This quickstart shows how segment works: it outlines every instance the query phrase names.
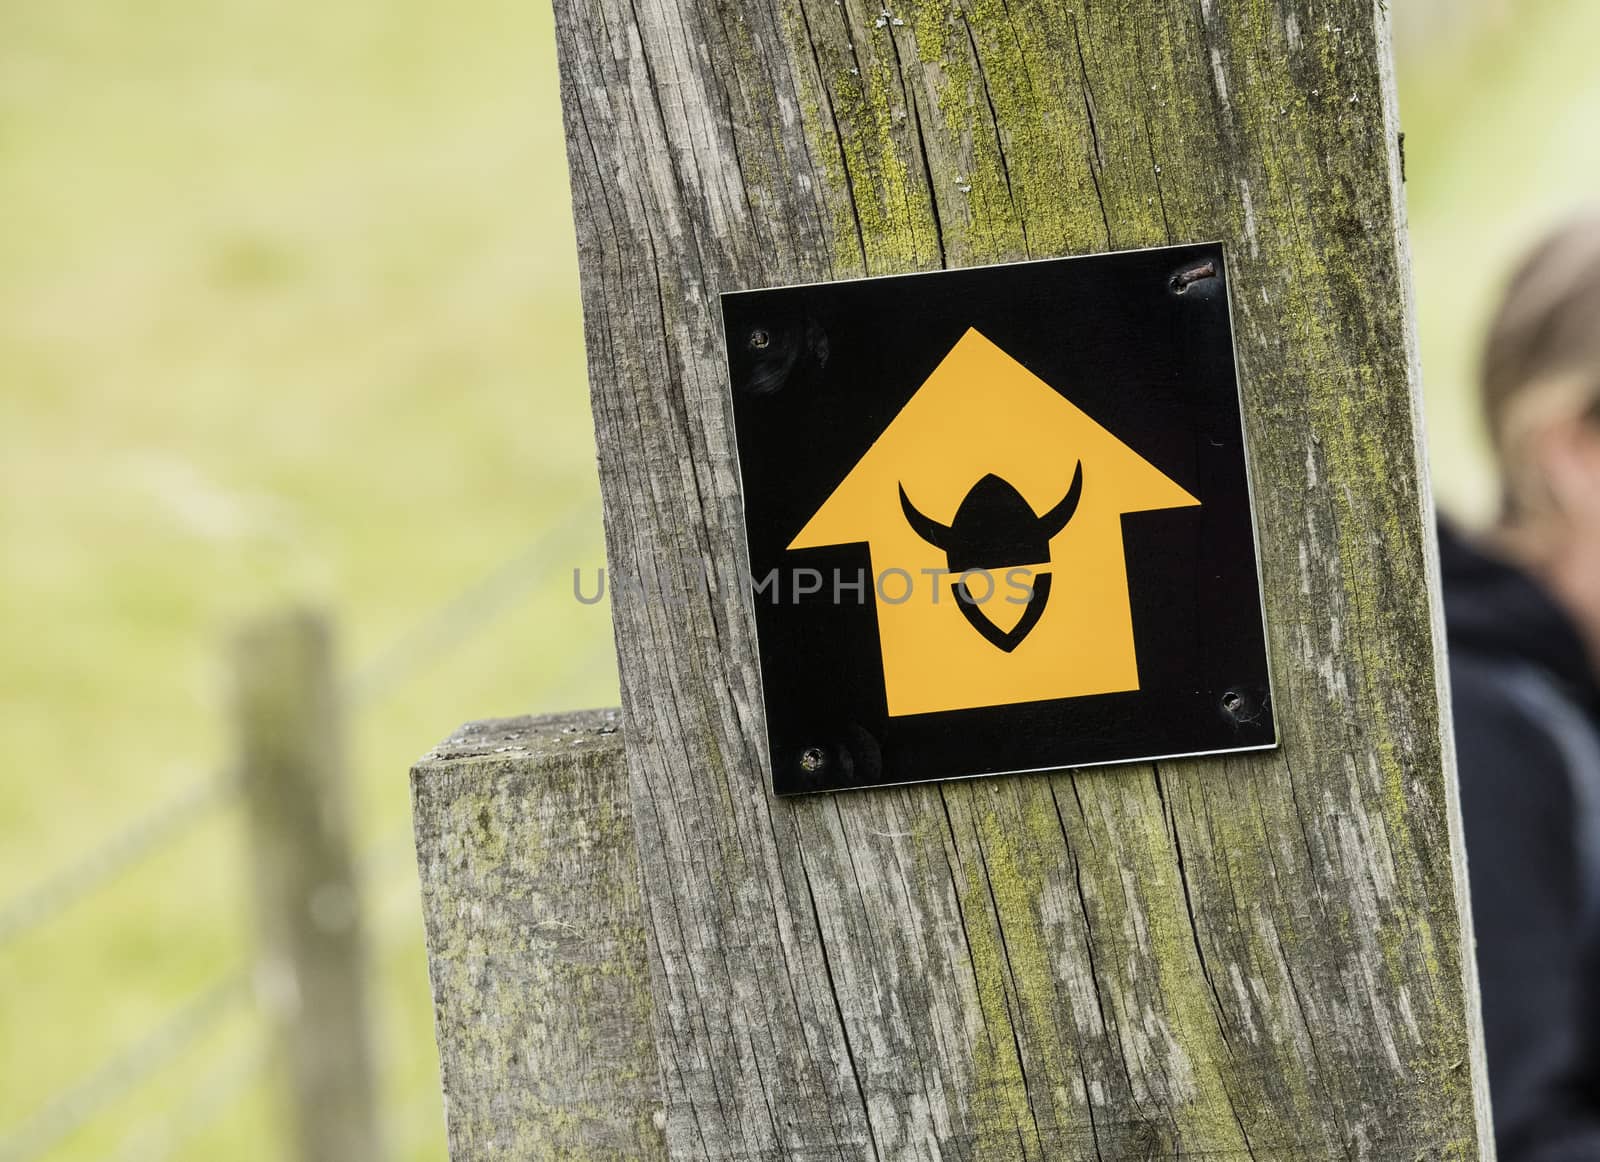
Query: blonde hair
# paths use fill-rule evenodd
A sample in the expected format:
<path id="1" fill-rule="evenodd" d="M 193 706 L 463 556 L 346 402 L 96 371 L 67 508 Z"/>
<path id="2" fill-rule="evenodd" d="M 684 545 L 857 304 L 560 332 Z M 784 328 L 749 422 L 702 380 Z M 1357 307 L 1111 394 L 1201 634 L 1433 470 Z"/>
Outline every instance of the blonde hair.
<path id="1" fill-rule="evenodd" d="M 1536 525 L 1551 514 L 1552 500 L 1532 446 L 1538 435 L 1552 425 L 1584 417 L 1600 423 L 1600 213 L 1572 221 L 1549 235 L 1529 254 L 1512 277 L 1490 329 L 1483 360 L 1481 379 L 1483 406 L 1503 482 L 1502 526 Z"/>

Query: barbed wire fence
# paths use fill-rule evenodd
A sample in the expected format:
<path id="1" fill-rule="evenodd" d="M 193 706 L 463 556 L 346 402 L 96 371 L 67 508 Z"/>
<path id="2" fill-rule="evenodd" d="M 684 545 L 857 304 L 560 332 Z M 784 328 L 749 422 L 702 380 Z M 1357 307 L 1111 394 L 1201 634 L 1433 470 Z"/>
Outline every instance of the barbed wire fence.
<path id="1" fill-rule="evenodd" d="M 21 1124 L 0 1132 L 0 1162 L 35 1162 L 65 1142 L 169 1066 L 232 1017 L 259 1007 L 255 966 L 243 964 L 188 998 L 142 1035 L 34 1111 Z M 578 536 L 599 525 L 598 515 L 586 507 L 568 508 L 569 516 L 417 622 L 344 678 L 339 687 L 344 712 L 362 710 L 507 614 L 529 590 L 572 562 L 570 552 Z M 101 891 L 242 797 L 239 773 L 224 769 L 196 781 L 98 845 L 0 905 L 0 952 L 5 950 Z M 254 1027 L 168 1116 L 151 1117 L 124 1139 L 115 1158 L 120 1162 L 165 1162 L 222 1117 L 264 1075 L 273 1058 L 265 1031 Z M 358 858 L 357 881 L 366 894 L 390 880 L 411 861 L 410 832 L 402 831 L 380 840 Z M 609 653 L 599 648 L 534 691 L 532 703 L 602 669 Z"/>

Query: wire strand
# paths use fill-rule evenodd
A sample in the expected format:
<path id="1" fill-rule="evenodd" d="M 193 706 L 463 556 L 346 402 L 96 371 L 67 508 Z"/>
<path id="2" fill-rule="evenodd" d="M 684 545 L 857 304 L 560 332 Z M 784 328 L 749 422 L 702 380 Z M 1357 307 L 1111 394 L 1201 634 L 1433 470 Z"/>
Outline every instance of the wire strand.
<path id="1" fill-rule="evenodd" d="M 580 532 L 593 527 L 597 517 L 589 506 L 578 506 L 566 519 L 537 537 L 522 550 L 417 623 L 349 675 L 343 684 L 344 695 L 354 707 L 371 702 L 456 644 L 491 623 L 552 566 L 556 552 Z M 70 864 L 0 906 L 0 949 L 41 925 L 134 866 L 157 849 L 179 838 L 188 828 L 236 797 L 240 785 L 233 775 L 217 775 L 193 785 Z"/>
<path id="2" fill-rule="evenodd" d="M 51 1100 L 19 1129 L 0 1141 L 0 1162 L 32 1162 L 86 1125 L 112 1103 L 172 1061 L 252 996 L 250 974 L 241 968 L 189 1000 L 138 1041 L 103 1064 L 91 1074 Z"/>
<path id="3" fill-rule="evenodd" d="M 522 550 L 417 623 L 352 672 L 343 689 L 352 706 L 367 703 L 421 669 L 424 663 L 437 657 L 492 622 L 537 580 L 548 574 L 557 551 L 582 532 L 587 532 L 598 523 L 598 514 L 589 505 L 570 509 L 566 518 L 531 541 Z"/>
<path id="4" fill-rule="evenodd" d="M 233 1047 L 222 1060 L 209 1065 L 203 1082 L 186 1095 L 176 1110 L 147 1122 L 125 1138 L 116 1156 L 116 1162 L 164 1162 L 176 1156 L 189 1142 L 212 1126 L 240 1100 L 247 1089 L 261 1079 L 272 1059 L 269 1040 L 264 1030 L 255 1027 L 246 1034 L 242 1045 Z"/>
<path id="5" fill-rule="evenodd" d="M 0 1162 L 32 1162 L 95 1119 L 104 1109 L 173 1061 L 253 995 L 249 973 L 242 968 L 184 1004 L 148 1034 L 55 1098 L 0 1142 Z M 594 513 L 584 506 L 399 637 L 347 678 L 342 689 L 352 705 L 366 704 L 499 616 L 537 579 L 547 574 L 556 551 L 594 522 Z M 0 907 L 0 948 L 49 920 L 178 837 L 212 811 L 236 799 L 240 788 L 236 774 L 217 775 L 191 786 L 75 862 Z M 268 1054 L 263 1046 L 241 1060 L 235 1073 L 216 1077 L 186 1108 L 174 1130 L 170 1125 L 155 1137 L 124 1142 L 124 1152 L 141 1149 L 140 1157 L 170 1157 L 187 1139 L 211 1122 L 266 1065 Z M 400 836 L 369 851 L 361 862 L 363 880 L 385 879 L 410 852 L 410 836 Z M 600 666 L 600 652 L 580 669 L 584 674 Z"/>
<path id="6" fill-rule="evenodd" d="M 177 838 L 207 814 L 231 801 L 239 790 L 238 780 L 230 775 L 214 775 L 187 788 L 78 860 L 53 874 L 0 907 L 0 948 L 10 943 L 24 933 L 44 923 Z"/>

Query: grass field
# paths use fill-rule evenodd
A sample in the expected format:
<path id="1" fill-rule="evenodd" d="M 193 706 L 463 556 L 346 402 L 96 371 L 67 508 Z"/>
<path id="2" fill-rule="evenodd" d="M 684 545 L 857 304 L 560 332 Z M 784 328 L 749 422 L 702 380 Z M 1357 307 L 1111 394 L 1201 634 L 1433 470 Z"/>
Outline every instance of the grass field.
<path id="1" fill-rule="evenodd" d="M 565 171 L 546 6 L 479 2 L 466 10 L 406 0 L 316 6 L 231 0 L 153 5 L 99 1 L 84 5 L 0 5 L 0 742 L 8 761 L 0 799 L 0 902 L 226 762 L 225 635 L 236 618 L 287 600 L 311 600 L 336 614 L 349 667 L 386 656 L 389 645 L 576 513 L 575 529 L 506 583 L 517 595 L 443 652 L 401 653 L 379 694 L 351 712 L 362 845 L 382 854 L 373 905 L 386 1128 L 397 1158 L 441 1159 L 443 1143 L 414 877 L 407 854 L 406 765 L 465 718 L 616 701 L 606 611 L 570 601 L 571 567 L 602 560 Z M 238 817 L 224 811 L 129 876 L 0 949 L 0 1136 L 245 959 L 249 940 Z M 270 1088 L 209 1093 L 229 1062 L 249 1060 L 259 1023 L 246 1007 L 50 1158 L 160 1157 L 157 1129 L 170 1110 L 197 1132 L 179 1158 L 283 1158 Z"/>
<path id="2" fill-rule="evenodd" d="M 570 600 L 571 568 L 601 563 L 600 529 L 549 18 L 543 4 L 350 0 L 334 6 L 260 0 L 89 1 L 78 5 L 0 3 L 0 749 L 0 905 L 227 763 L 225 636 L 238 617 L 288 601 L 313 601 L 336 614 L 347 667 L 371 666 L 374 693 L 351 710 L 349 746 L 363 850 L 374 853 L 371 901 L 385 1128 L 396 1159 L 444 1158 L 416 889 L 407 843 L 406 765 L 465 718 L 615 702 L 606 610 Z M 1541 222 L 1596 186 L 1600 89 L 1586 56 L 1600 29 L 1600 8 L 1583 0 L 1541 0 L 1435 46 L 1410 41 L 1402 75 L 1420 304 L 1435 456 L 1443 493 L 1461 509 L 1481 512 L 1486 496 L 1467 400 L 1476 328 L 1507 260 Z M 0 946 L 0 1144 L 47 1103 L 247 960 L 250 938 L 238 817 L 224 809 L 123 878 Z M 247 1002 L 45 1157 L 61 1162 L 107 1159 L 274 1160 L 285 1158 L 277 1095 L 260 1061 L 260 1021 Z"/>

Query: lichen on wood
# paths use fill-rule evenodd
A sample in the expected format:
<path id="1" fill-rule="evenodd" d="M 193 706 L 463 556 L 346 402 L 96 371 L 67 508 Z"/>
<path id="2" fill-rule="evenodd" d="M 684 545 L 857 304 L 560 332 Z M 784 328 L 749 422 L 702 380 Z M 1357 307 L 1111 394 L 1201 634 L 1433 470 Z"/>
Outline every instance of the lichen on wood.
<path id="1" fill-rule="evenodd" d="M 610 565 L 640 583 L 614 604 L 670 1147 L 681 1158 L 1125 1158 L 1205 1153 L 1263 1158 L 1479 1157 L 1490 1148 L 1443 696 L 1429 503 L 1421 473 L 1395 111 L 1380 0 L 555 0 Z M 779 801 L 769 794 L 716 293 L 724 290 L 1213 239 L 1227 250 L 1282 750 L 1271 754 Z"/>
<path id="2" fill-rule="evenodd" d="M 625 1162 L 665 1157 L 636 853 L 615 712 L 472 723 L 418 762 L 412 773 L 414 816 L 451 1158 L 455 1162 L 523 1162 L 537 1158 Z"/>

